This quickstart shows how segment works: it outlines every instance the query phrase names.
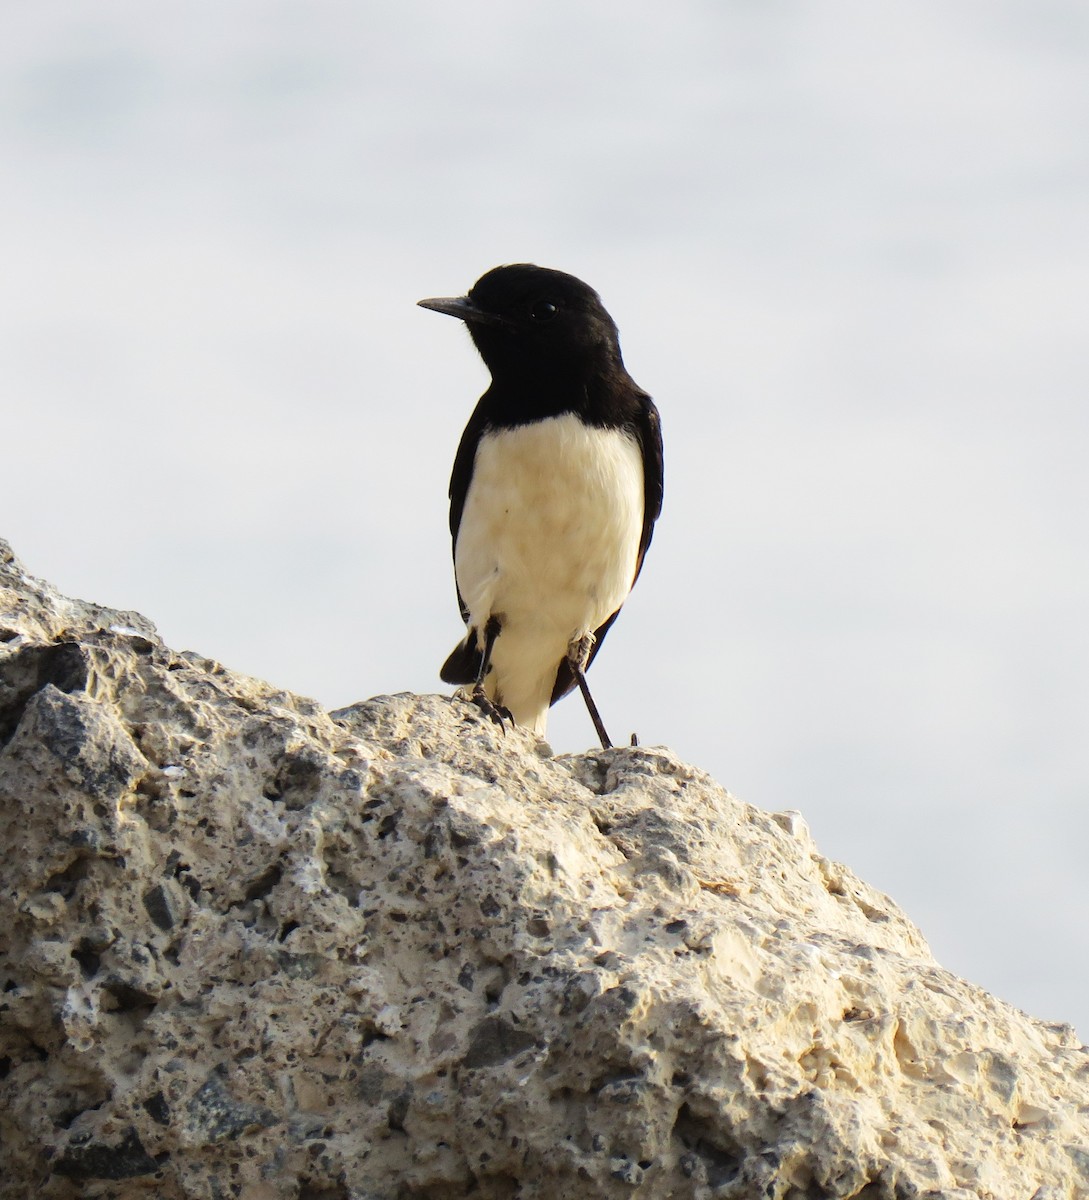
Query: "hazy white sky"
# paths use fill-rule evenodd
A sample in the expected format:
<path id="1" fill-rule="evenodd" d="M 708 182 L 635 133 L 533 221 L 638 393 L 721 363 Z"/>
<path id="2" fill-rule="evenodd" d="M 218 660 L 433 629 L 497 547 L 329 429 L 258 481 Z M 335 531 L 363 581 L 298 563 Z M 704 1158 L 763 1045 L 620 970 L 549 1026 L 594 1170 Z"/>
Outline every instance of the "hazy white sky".
<path id="1" fill-rule="evenodd" d="M 460 634 L 446 529 L 446 484 L 459 433 L 486 379 L 462 328 L 414 306 L 418 297 L 460 292 L 497 262 L 529 260 L 577 273 L 599 290 L 620 327 L 628 366 L 662 410 L 667 452 L 666 507 L 640 583 L 593 669 L 594 690 L 610 729 L 669 744 L 753 804 L 803 810 L 823 849 L 899 900 L 945 964 L 1041 1017 L 1073 1021 L 1089 1037 L 1089 622 L 1089 408 L 1089 10 L 1081 0 L 854 0 L 500 3 L 168 2 L 57 3 L 13 8 L 0 43 L 0 528 L 28 567 L 72 594 L 148 614 L 167 639 L 336 706 L 383 691 L 438 690 L 437 667 Z M 591 725 L 574 697 L 554 711 L 550 738 L 559 751 L 593 745 Z"/>

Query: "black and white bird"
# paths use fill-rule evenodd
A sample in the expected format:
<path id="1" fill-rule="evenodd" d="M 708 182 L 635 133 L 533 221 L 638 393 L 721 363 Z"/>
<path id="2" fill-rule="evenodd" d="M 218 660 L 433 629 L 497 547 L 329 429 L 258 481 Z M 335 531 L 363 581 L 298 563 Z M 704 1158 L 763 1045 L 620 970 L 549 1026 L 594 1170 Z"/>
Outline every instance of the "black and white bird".
<path id="1" fill-rule="evenodd" d="M 544 736 L 549 706 L 579 686 L 604 747 L 611 744 L 585 682 L 585 674 L 639 574 L 663 500 L 663 455 L 658 410 L 623 367 L 616 326 L 593 289 L 572 275 L 528 264 L 498 266 L 481 277 L 464 297 L 421 299 L 420 306 L 462 319 L 493 379 L 463 431 L 450 482 L 450 523 L 458 601 L 468 632 L 439 672 L 446 683 L 473 685 L 473 698 L 495 720 L 505 717 Z"/>

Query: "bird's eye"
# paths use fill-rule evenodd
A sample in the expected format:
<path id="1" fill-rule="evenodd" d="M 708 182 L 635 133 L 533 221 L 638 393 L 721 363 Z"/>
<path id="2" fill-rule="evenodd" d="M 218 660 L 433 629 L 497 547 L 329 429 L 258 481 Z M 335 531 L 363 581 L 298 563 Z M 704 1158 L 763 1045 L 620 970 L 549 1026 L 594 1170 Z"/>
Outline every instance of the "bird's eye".
<path id="1" fill-rule="evenodd" d="M 547 321 L 552 319 L 558 312 L 558 308 L 556 304 L 550 301 L 544 300 L 535 302 L 531 309 L 531 315 L 535 321 Z"/>

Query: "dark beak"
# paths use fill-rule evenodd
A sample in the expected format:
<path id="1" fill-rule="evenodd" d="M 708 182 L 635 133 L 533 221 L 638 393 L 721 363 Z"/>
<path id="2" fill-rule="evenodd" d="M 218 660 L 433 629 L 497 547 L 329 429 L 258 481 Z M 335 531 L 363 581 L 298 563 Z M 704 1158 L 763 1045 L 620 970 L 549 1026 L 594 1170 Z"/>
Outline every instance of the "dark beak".
<path id="1" fill-rule="evenodd" d="M 500 325 L 507 323 L 498 315 L 479 308 L 467 295 L 463 297 L 439 297 L 420 300 L 418 305 L 427 309 L 455 317 L 468 323 Z"/>

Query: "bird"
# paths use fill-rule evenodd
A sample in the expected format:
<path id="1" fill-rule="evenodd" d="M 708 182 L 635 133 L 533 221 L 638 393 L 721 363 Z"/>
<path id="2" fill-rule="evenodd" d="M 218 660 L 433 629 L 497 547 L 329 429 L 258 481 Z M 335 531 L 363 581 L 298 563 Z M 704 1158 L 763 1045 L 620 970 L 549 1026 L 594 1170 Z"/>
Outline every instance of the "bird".
<path id="1" fill-rule="evenodd" d="M 489 270 L 462 296 L 423 299 L 419 306 L 462 320 L 492 379 L 468 420 L 455 457 L 449 487 L 449 519 L 458 603 L 467 633 L 440 669 L 444 683 L 472 686 L 471 698 L 500 727 L 505 719 L 545 737 L 549 707 L 578 686 L 603 747 L 613 745 L 586 682 L 586 673 L 640 573 L 663 501 L 663 447 L 658 409 L 623 365 L 617 328 L 595 290 L 572 274 L 517 262 Z"/>

